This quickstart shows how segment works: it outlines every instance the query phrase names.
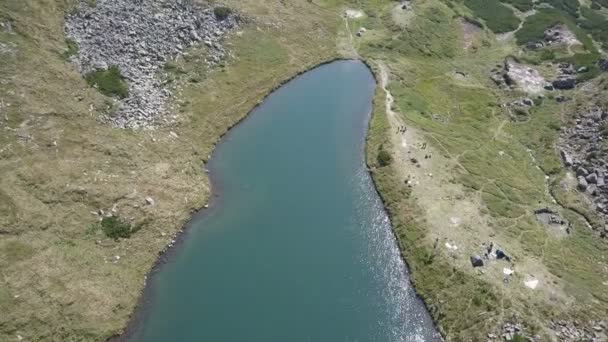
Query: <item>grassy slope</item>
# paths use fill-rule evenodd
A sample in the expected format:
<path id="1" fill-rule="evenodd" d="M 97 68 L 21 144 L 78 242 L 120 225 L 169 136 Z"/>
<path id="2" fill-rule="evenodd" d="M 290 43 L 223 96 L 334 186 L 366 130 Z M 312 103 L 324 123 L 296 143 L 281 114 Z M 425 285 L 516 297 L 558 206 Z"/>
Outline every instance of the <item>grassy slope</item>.
<path id="1" fill-rule="evenodd" d="M 446 159 L 459 164 L 449 182 L 464 185 L 465 197 L 478 196 L 482 199 L 481 215 L 488 216 L 488 227 L 480 227 L 492 240 L 501 242 L 516 258 L 516 267 L 520 272 L 511 284 L 502 284 L 502 277 L 490 271 L 480 274 L 442 250 L 434 249 L 434 236 L 441 237 L 448 226 L 434 227 L 427 221 L 426 208 L 420 208 L 410 189 L 404 185 L 401 171 L 394 166 L 381 168 L 374 164 L 379 144 L 390 145 L 391 129 L 384 113 L 382 91 L 378 95 L 369 138 L 368 157 L 374 167 L 374 177 L 393 219 L 396 232 L 413 273 L 414 283 L 429 305 L 445 334 L 454 341 L 482 340 L 504 322 L 513 319 L 526 324 L 531 331 L 545 334 L 548 320 L 555 317 L 585 319 L 605 317 L 608 297 L 601 282 L 607 281 L 601 271 L 607 266 L 604 256 L 608 247 L 587 229 L 579 217 L 567 211 L 563 214 L 575 222 L 575 232 L 566 238 L 557 237 L 535 220 L 533 210 L 552 203 L 545 186 L 543 169 L 549 174 L 561 172 L 560 162 L 553 146 L 559 132 L 554 128 L 562 125 L 571 109 L 548 99 L 534 109 L 526 122 L 512 122 L 498 105 L 523 94 L 499 91 L 490 84 L 488 72 L 506 56 L 514 51 L 514 45 L 494 42 L 492 36 L 481 33 L 471 49 L 464 51 L 455 13 L 467 14 L 467 9 L 457 7 L 453 10 L 439 1 L 417 2 L 414 8 L 417 14 L 406 26 L 398 27 L 391 23 L 391 5 L 381 5 L 371 0 L 366 8 L 387 23 L 360 22 L 364 26 L 389 27 L 361 40 L 359 49 L 364 57 L 387 60 L 392 73 L 389 88 L 396 100 L 396 109 L 410 126 L 421 131 L 429 143 L 437 148 Z M 546 275 L 545 289 L 530 291 L 521 285 L 524 270 Z M 469 244 L 474 247 L 485 241 L 475 236 L 476 226 L 462 229 L 458 234 L 469 237 Z M 466 80 L 453 78 L 454 71 L 466 72 Z M 575 193 L 569 192 L 566 201 L 577 198 Z M 432 114 L 447 120 L 442 122 L 432 118 Z M 466 254 L 458 257 L 468 259 Z"/>
<path id="2" fill-rule="evenodd" d="M 146 274 L 159 252 L 166 246 L 194 209 L 202 207 L 210 193 L 208 181 L 202 170 L 203 164 L 220 135 L 241 118 L 267 93 L 283 80 L 316 63 L 335 57 L 335 35 L 338 16 L 305 1 L 226 1 L 229 5 L 257 18 L 244 26 L 241 34 L 227 39 L 235 55 L 223 68 L 208 70 L 196 63 L 198 52 L 177 63 L 187 72 L 176 76 L 175 84 L 182 84 L 179 99 L 182 122 L 175 126 L 147 132 L 118 130 L 99 123 L 96 119 L 112 102 L 91 88 L 64 58 L 67 47 L 63 37 L 63 14 L 73 4 L 67 0 L 9 0 L 0 3 L 0 18 L 11 18 L 16 34 L 0 32 L 0 42 L 15 42 L 18 51 L 13 58 L 0 57 L 0 99 L 6 106 L 1 109 L 0 164 L 0 341 L 13 340 L 18 334 L 27 340 L 63 341 L 100 340 L 119 331 L 134 308 Z M 98 217 L 90 211 L 110 211 L 114 206 L 120 216 L 143 227 L 129 239 L 117 242 L 104 237 L 97 227 Z M 155 206 L 145 206 L 144 200 L 148 195 L 155 199 Z M 119 262 L 112 262 L 116 254 L 121 257 Z"/>
<path id="3" fill-rule="evenodd" d="M 208 70 L 198 61 L 205 51 L 196 51 L 172 65 L 174 84 L 181 85 L 177 91 L 181 122 L 174 127 L 148 132 L 121 131 L 99 124 L 94 118 L 108 107 L 107 99 L 87 86 L 85 81 L 65 61 L 67 46 L 62 34 L 62 12 L 70 8 L 69 0 L 9 0 L 0 4 L 0 18 L 12 17 L 18 35 L 0 33 L 0 42 L 15 41 L 19 52 L 14 58 L 0 58 L 0 99 L 11 107 L 2 107 L 0 146 L 0 257 L 0 313 L 0 340 L 13 339 L 18 334 L 29 340 L 99 340 L 121 329 L 134 306 L 146 273 L 161 250 L 194 209 L 202 206 L 211 192 L 201 168 L 219 136 L 280 82 L 318 62 L 336 57 L 337 51 L 349 51 L 350 39 L 339 16 L 342 1 L 226 1 L 230 5 L 257 18 L 228 40 L 235 55 L 223 68 Z M 511 123 L 495 104 L 520 94 L 498 93 L 487 81 L 487 71 L 513 49 L 513 45 L 496 43 L 492 34 L 480 34 L 468 51 L 461 49 L 459 27 L 454 11 L 438 0 L 415 3 L 416 16 L 395 16 L 391 0 L 364 0 L 350 6 L 363 9 L 368 16 L 349 24 L 353 33 L 362 25 L 370 30 L 356 42 L 359 53 L 373 65 L 375 59 L 385 60 L 391 69 L 390 91 L 395 95 L 397 109 L 409 125 L 417 127 L 446 158 L 456 158 L 464 169 L 454 171 L 450 183 L 461 184 L 468 194 L 480 194 L 491 225 L 478 228 L 508 242 L 518 260 L 530 260 L 554 276 L 555 299 L 505 287 L 487 275 L 479 275 L 432 248 L 436 233 L 394 166 L 377 168 L 373 161 L 381 143 L 390 148 L 390 126 L 384 114 L 383 94 L 379 91 L 368 141 L 368 154 L 377 183 L 393 219 L 396 233 L 413 272 L 413 280 L 446 335 L 453 340 L 478 340 L 516 313 L 534 329 L 553 316 L 604 316 L 607 299 L 601 284 L 606 247 L 581 228 L 566 240 L 552 237 L 534 220 L 530 210 L 549 202 L 544 183 L 544 175 L 531 160 L 527 148 L 535 155 L 539 166 L 549 173 L 561 170 L 553 146 L 557 133 L 554 128 L 568 111 L 549 99 L 524 123 Z M 118 242 L 105 238 L 95 226 L 98 218 L 89 211 L 109 210 L 115 205 L 119 214 L 144 227 L 130 239 Z M 447 124 L 431 119 L 430 114 L 451 114 Z M 454 69 L 470 74 L 466 82 L 452 78 Z M 572 192 L 559 197 L 580 209 Z M 143 206 L 146 195 L 155 198 L 155 207 Z M 499 150 L 510 155 L 508 162 L 497 158 Z M 471 14 L 458 4 L 456 11 Z M 122 256 L 118 263 L 111 262 L 115 255 Z"/>

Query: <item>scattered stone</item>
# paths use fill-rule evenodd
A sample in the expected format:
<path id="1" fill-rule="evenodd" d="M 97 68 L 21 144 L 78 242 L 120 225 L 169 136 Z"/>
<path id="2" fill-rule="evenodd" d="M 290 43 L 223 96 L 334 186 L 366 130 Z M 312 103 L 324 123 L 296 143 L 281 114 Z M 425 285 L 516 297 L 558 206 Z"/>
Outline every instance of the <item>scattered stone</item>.
<path id="1" fill-rule="evenodd" d="M 542 93 L 546 82 L 545 80 L 536 69 L 534 69 L 527 65 L 516 62 L 513 58 L 508 58 L 505 62 L 505 70 L 506 68 L 505 81 L 508 86 L 519 88 L 525 92 L 532 94 Z"/>
<path id="2" fill-rule="evenodd" d="M 587 181 L 586 181 L 585 177 L 581 176 L 579 176 L 578 179 L 578 189 L 582 191 L 585 191 L 587 189 L 588 185 Z"/>
<path id="3" fill-rule="evenodd" d="M 525 280 L 524 281 L 524 285 L 527 287 L 531 289 L 536 289 L 539 283 L 539 280 L 534 277 L 529 277 Z"/>
<path id="4" fill-rule="evenodd" d="M 202 7 L 187 0 L 153 0 L 143 1 L 121 0 L 99 0 L 92 6 L 90 0 L 80 0 L 78 9 L 66 17 L 65 31 L 67 37 L 77 42 L 79 46 L 79 53 L 72 57 L 72 61 L 83 75 L 95 70 L 104 70 L 111 66 L 117 66 L 128 84 L 129 96 L 122 100 L 117 100 L 116 113 L 103 119 L 121 128 L 144 128 L 163 123 L 170 123 L 173 119 L 167 115 L 170 93 L 158 76 L 166 62 L 184 53 L 183 49 L 194 45 L 203 40 L 210 43 L 208 65 L 218 64 L 227 54 L 221 44 L 223 36 L 238 25 L 239 16 L 231 15 L 224 20 L 219 20 L 215 17 L 211 8 Z"/>
<path id="5" fill-rule="evenodd" d="M 546 45 L 556 45 L 560 44 L 567 45 L 570 47 L 577 46 L 582 46 L 582 44 L 576 37 L 576 35 L 565 25 L 559 24 L 545 30 L 544 35 L 544 41 Z"/>
<path id="6" fill-rule="evenodd" d="M 572 89 L 575 87 L 576 81 L 574 78 L 563 78 L 552 81 L 552 84 L 555 89 L 566 90 Z"/>
<path id="7" fill-rule="evenodd" d="M 155 204 L 155 202 L 153 198 L 151 197 L 146 197 L 145 200 L 146 204 L 152 206 L 156 205 Z"/>
<path id="8" fill-rule="evenodd" d="M 568 167 L 573 165 L 573 161 L 572 158 L 565 150 L 561 150 L 560 153 L 565 166 Z"/>
<path id="9" fill-rule="evenodd" d="M 608 187 L 605 177 L 608 173 L 608 163 L 606 163 L 606 155 L 603 148 L 605 132 L 603 128 L 608 124 L 608 112 L 600 107 L 591 104 L 582 108 L 576 114 L 573 124 L 562 131 L 558 144 L 565 166 L 576 172 L 577 182 L 577 188 L 589 196 L 589 200 L 596 211 L 604 220 L 608 220 Z"/>
<path id="10" fill-rule="evenodd" d="M 477 255 L 473 256 L 471 256 L 470 259 L 471 263 L 473 267 L 480 267 L 484 266 L 484 263 L 481 257 Z"/>

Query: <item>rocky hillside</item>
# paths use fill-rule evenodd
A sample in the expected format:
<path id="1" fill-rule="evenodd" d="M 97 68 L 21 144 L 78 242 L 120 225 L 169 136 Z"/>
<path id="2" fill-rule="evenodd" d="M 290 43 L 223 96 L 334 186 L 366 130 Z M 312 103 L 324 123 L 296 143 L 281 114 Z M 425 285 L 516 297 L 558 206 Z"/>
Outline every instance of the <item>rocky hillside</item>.
<path id="1" fill-rule="evenodd" d="M 105 71 L 114 66 L 118 67 L 120 73 L 126 80 L 128 87 L 128 95 L 115 103 L 116 111 L 106 119 L 121 128 L 143 128 L 162 123 L 171 123 L 175 119 L 169 115 L 177 109 L 169 107 L 170 92 L 161 76 L 164 67 L 177 58 L 195 44 L 203 44 L 209 49 L 205 60 L 208 66 L 212 66 L 220 62 L 225 56 L 225 50 L 221 43 L 222 38 L 231 30 L 237 26 L 238 16 L 232 15 L 219 17 L 214 13 L 213 8 L 194 5 L 189 0 L 175 1 L 168 0 L 148 1 L 121 0 L 117 1 L 99 0 L 92 7 L 90 1 L 81 0 L 78 7 L 66 17 L 66 36 L 77 44 L 78 48 L 71 59 L 83 75 Z"/>

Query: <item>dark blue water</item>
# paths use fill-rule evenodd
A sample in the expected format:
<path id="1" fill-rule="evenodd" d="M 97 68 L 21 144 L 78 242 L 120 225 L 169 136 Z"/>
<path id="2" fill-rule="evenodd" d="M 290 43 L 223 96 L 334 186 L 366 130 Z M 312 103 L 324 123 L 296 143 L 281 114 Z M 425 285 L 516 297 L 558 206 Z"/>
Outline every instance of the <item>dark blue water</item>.
<path id="1" fill-rule="evenodd" d="M 151 279 L 154 291 L 132 340 L 149 342 L 164 341 L 435 341 L 436 334 L 429 316 L 409 285 L 405 269 L 392 234 L 389 221 L 365 167 L 364 158 L 365 139 L 375 86 L 373 76 L 365 65 L 357 61 L 339 61 L 315 69 L 282 86 L 219 144 L 209 165 L 215 189 L 219 194 L 205 214 L 193 223 L 186 240 L 175 257 Z"/>

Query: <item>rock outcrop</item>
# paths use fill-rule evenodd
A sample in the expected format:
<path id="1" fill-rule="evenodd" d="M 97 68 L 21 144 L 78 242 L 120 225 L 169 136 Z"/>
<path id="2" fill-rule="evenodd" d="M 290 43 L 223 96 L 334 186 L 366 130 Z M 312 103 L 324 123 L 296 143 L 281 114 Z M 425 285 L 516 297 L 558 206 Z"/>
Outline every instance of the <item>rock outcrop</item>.
<path id="1" fill-rule="evenodd" d="M 608 137 L 608 112 L 600 108 L 594 108 L 581 111 L 577 116 L 573 126 L 564 130 L 559 143 L 560 152 L 564 165 L 572 169 L 577 179 L 577 187 L 581 192 L 585 192 L 594 204 L 594 208 L 604 219 L 608 219 L 608 188 L 607 184 L 608 168 L 603 147 L 603 140 Z"/>
<path id="2" fill-rule="evenodd" d="M 150 127 L 158 123 L 169 122 L 167 103 L 171 93 L 163 84 L 158 75 L 169 58 L 182 54 L 187 48 L 196 44 L 205 44 L 209 49 L 208 64 L 218 63 L 226 54 L 220 42 L 226 33 L 238 24 L 238 16 L 231 15 L 222 20 L 215 17 L 212 9 L 193 5 L 190 0 L 97 0 L 94 6 L 89 5 L 90 1 L 81 0 L 78 9 L 66 17 L 65 35 L 79 44 L 79 53 L 71 58 L 82 74 L 116 65 L 128 83 L 129 96 L 118 102 L 116 113 L 106 119 L 121 128 L 139 128 Z"/>

